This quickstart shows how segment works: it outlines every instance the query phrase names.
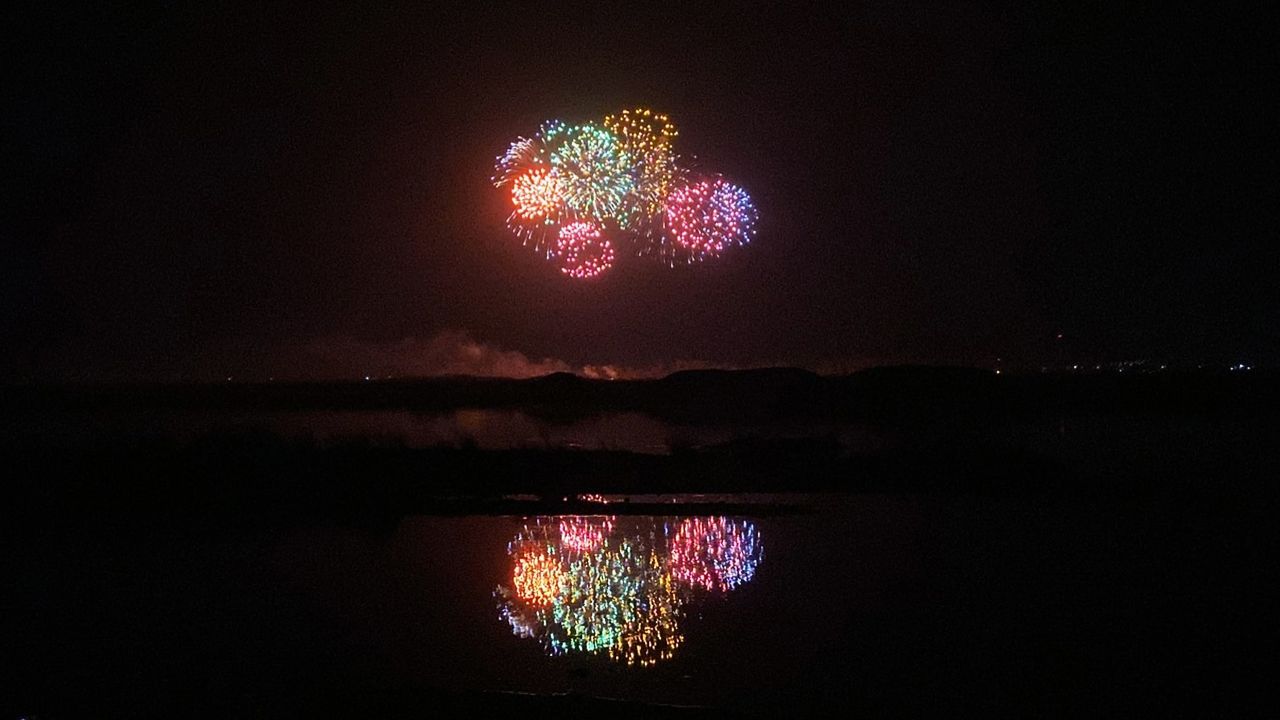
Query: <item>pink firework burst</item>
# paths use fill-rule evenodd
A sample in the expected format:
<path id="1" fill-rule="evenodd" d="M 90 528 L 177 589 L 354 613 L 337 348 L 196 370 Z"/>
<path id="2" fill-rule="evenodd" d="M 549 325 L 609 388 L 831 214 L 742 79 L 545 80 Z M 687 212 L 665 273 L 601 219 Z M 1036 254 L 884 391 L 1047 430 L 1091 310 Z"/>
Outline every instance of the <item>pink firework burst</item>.
<path id="1" fill-rule="evenodd" d="M 694 261 L 717 257 L 730 247 L 748 243 L 755 234 L 757 211 L 745 190 L 722 179 L 713 179 L 694 182 L 677 188 L 670 193 L 666 202 L 666 221 L 669 238 L 675 250 L 687 256 L 690 261 Z"/>
<path id="2" fill-rule="evenodd" d="M 615 257 L 613 246 L 603 235 L 599 227 L 593 222 L 573 222 L 563 226 L 559 231 L 555 254 L 558 259 L 561 272 L 576 279 L 595 278 L 611 268 Z"/>

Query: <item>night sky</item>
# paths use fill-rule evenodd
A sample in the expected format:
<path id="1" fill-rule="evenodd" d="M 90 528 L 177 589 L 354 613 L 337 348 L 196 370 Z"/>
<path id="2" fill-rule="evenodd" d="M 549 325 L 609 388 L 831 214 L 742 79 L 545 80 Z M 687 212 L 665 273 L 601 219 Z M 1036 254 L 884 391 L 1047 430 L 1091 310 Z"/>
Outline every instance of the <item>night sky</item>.
<path id="1" fill-rule="evenodd" d="M 899 362 L 1034 365 L 1062 358 L 1093 362 L 1143 359 L 1267 364 L 1280 360 L 1276 162 L 1265 146 L 1277 122 L 1269 88 L 1277 64 L 1271 26 L 1243 13 L 1119 10 L 1108 4 L 1049 11 L 1008 4 L 887 3 L 881 8 L 730 10 L 689 2 L 673 8 L 497 6 L 470 10 L 262 9 L 255 4 L 135 5 L 133 10 L 62 8 L 10 15 L 3 105 L 5 278 L 0 316 L 6 377 L 41 380 L 266 378 L 453 372 L 517 374 L 601 364 L 646 373 L 678 367 L 792 364 L 830 371 Z M 513 240 L 503 225 L 509 201 L 488 183 L 495 154 L 546 119 L 585 120 L 641 104 L 668 112 L 680 127 L 680 147 L 748 188 L 762 213 L 757 240 L 717 261 L 673 270 L 654 262 L 623 262 L 597 281 L 572 281 Z"/>

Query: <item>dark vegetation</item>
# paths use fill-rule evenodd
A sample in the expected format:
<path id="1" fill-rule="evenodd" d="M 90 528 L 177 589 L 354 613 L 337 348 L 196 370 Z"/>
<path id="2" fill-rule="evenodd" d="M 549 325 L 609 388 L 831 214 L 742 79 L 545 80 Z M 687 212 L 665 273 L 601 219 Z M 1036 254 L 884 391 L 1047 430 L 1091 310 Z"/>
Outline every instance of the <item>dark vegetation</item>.
<path id="1" fill-rule="evenodd" d="M 1280 379 L 1268 372 L 1228 373 L 1177 371 L 1150 373 L 1006 374 L 963 367 L 881 367 L 850 375 L 827 377 L 792 368 L 733 371 L 714 370 L 678 372 L 658 380 L 591 380 L 563 373 L 525 380 L 461 377 L 430 379 L 331 382 L 17 386 L 0 389 L 0 397 L 10 412 L 37 412 L 61 408 L 151 408 L 289 410 L 359 410 L 404 409 L 427 413 L 466 409 L 514 408 L 550 420 L 568 420 L 605 412 L 638 411 L 666 420 L 696 423 L 739 423 L 823 418 L 917 425 L 934 421 L 1024 419 L 1063 415 L 1136 415 L 1207 416 L 1229 418 L 1280 417 Z"/>
<path id="2" fill-rule="evenodd" d="M 1213 502 L 1264 496 L 1279 468 L 1280 382 L 1268 374 L 1003 375 L 966 368 L 882 368 L 844 377 L 822 377 L 794 369 L 683 372 L 653 381 L 593 381 L 563 374 L 528 380 L 458 378 L 339 383 L 12 387 L 2 390 L 7 428 L 2 451 L 11 495 L 27 514 L 81 512 L 100 518 L 149 512 L 183 523 L 199 518 L 216 525 L 307 518 L 388 521 L 412 512 L 573 512 L 577 493 L 772 492 L 908 492 L 1133 497 L 1158 492 L 1193 493 Z M 409 447 L 394 437 L 357 437 L 321 442 L 243 428 L 184 439 L 111 433 L 56 442 L 24 431 L 37 418 L 46 426 L 66 412 L 166 411 L 405 410 L 426 414 L 497 408 L 517 409 L 550 425 L 610 412 L 640 412 L 672 424 L 724 426 L 735 430 L 729 442 L 700 446 L 674 443 L 666 455 L 550 447 L 483 450 L 465 442 L 436 447 Z M 761 435 L 759 429 L 816 422 L 862 427 L 869 441 L 849 448 L 828 431 L 780 438 Z M 539 496 L 539 502 L 502 500 L 512 494 Z"/>

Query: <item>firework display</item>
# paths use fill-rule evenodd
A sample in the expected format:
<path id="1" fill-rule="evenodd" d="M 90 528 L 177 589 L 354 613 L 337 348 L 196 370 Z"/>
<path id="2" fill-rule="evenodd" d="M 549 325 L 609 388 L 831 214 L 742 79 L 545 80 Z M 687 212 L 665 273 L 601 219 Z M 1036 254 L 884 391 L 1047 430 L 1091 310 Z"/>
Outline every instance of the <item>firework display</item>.
<path id="1" fill-rule="evenodd" d="M 750 522 L 725 518 L 633 519 L 626 522 L 607 516 L 566 516 L 558 518 L 540 518 L 525 526 L 507 546 L 512 563 L 510 585 L 500 585 L 495 591 L 500 616 L 518 637 L 538 639 L 549 656 L 577 653 L 600 655 L 628 665 L 644 667 L 672 658 L 685 639 L 681 626 L 685 605 L 703 591 L 727 592 L 751 580 L 763 555 L 756 527 Z"/>
<path id="2" fill-rule="evenodd" d="M 512 210 L 506 224 L 521 241 L 543 252 L 566 276 L 577 279 L 596 278 L 612 268 L 618 244 L 626 239 L 639 255 L 655 256 L 670 265 L 710 260 L 754 239 L 758 214 L 746 190 L 714 175 L 695 175 L 683 166 L 674 146 L 679 130 L 667 115 L 645 108 L 635 108 L 608 115 L 602 121 L 571 124 L 556 120 L 545 122 L 534 136 L 517 138 L 496 160 L 493 185 L 509 190 Z"/>

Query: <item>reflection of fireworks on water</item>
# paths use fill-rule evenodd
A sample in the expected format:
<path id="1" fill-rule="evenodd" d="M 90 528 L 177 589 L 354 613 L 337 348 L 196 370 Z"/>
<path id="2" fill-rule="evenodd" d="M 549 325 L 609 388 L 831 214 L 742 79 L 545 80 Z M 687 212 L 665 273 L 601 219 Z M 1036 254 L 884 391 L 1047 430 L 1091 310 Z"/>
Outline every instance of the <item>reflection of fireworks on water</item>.
<path id="1" fill-rule="evenodd" d="M 526 525 L 508 544 L 507 551 L 512 560 L 512 581 L 510 587 L 501 585 L 496 588 L 494 594 L 499 603 L 499 615 L 511 625 L 513 633 L 521 637 L 537 637 L 544 631 L 539 611 L 552 603 L 559 590 L 562 568 L 554 538 L 554 528 L 536 521 L 533 525 Z"/>
<path id="2" fill-rule="evenodd" d="M 638 558 L 636 548 L 630 541 L 624 539 L 615 547 L 609 547 L 583 556 L 568 565 L 566 587 L 552 609 L 552 616 L 559 627 L 563 629 L 563 635 L 551 637 L 551 648 L 557 655 L 572 650 L 587 652 L 606 651 L 620 643 L 624 626 L 635 618 L 637 601 L 643 586 L 643 561 Z"/>
<path id="3" fill-rule="evenodd" d="M 560 540 L 563 546 L 568 549 L 579 552 L 591 552 L 602 546 L 607 536 L 612 533 L 614 525 L 614 517 L 605 517 L 566 516 L 559 523 Z"/>
<path id="4" fill-rule="evenodd" d="M 685 639 L 681 627 L 684 604 L 691 596 L 680 589 L 682 583 L 702 589 L 728 590 L 750 580 L 762 555 L 756 528 L 750 522 L 699 518 L 685 519 L 674 526 L 653 523 L 618 526 L 619 519 L 612 516 L 566 516 L 558 518 L 541 518 L 525 526 L 507 546 L 512 563 L 510 585 L 495 589 L 500 615 L 518 637 L 537 638 L 551 656 L 572 653 L 599 654 L 629 665 L 649 666 L 671 658 Z"/>
<path id="5" fill-rule="evenodd" d="M 629 539 L 623 539 L 615 546 L 608 546 L 569 564 L 569 581 L 552 610 L 552 616 L 560 631 L 549 634 L 549 649 L 554 655 L 574 651 L 594 653 L 606 652 L 611 659 L 633 665 L 648 666 L 671 657 L 683 640 L 679 627 L 681 604 L 670 575 L 664 572 L 661 557 Z"/>
<path id="6" fill-rule="evenodd" d="M 644 573 L 646 582 L 636 605 L 634 616 L 624 627 L 618 643 L 609 650 L 612 659 L 625 661 L 629 665 L 651 666 L 660 661 L 670 659 L 684 639 L 679 627 L 683 603 L 676 591 L 676 586 L 670 573 L 664 570 L 662 560 L 657 553 L 650 551 Z"/>
<path id="7" fill-rule="evenodd" d="M 509 623 L 513 633 L 519 637 L 530 638 L 536 638 L 542 630 L 542 626 L 537 616 L 536 610 L 530 608 L 518 598 L 513 596 L 512 591 L 504 586 L 499 586 L 494 593 L 499 602 L 499 609 L 500 617 Z"/>
<path id="8" fill-rule="evenodd" d="M 545 518 L 537 518 L 532 525 L 526 524 L 522 528 L 508 544 L 507 549 L 508 555 L 514 558 L 525 552 L 535 552 L 539 551 L 554 552 L 557 541 L 558 527 L 547 522 Z"/>
<path id="9" fill-rule="evenodd" d="M 559 559 L 552 552 L 533 552 L 524 554 L 516 558 L 513 573 L 513 586 L 518 597 L 534 606 L 549 606 L 556 598 L 563 582 L 563 573 Z"/>
<path id="10" fill-rule="evenodd" d="M 727 591 L 751 580 L 764 552 L 754 524 L 744 520 L 735 521 L 722 517 L 707 518 L 688 518 L 682 521 L 669 541 L 670 565 L 673 577 L 681 582 L 707 590 Z"/>

